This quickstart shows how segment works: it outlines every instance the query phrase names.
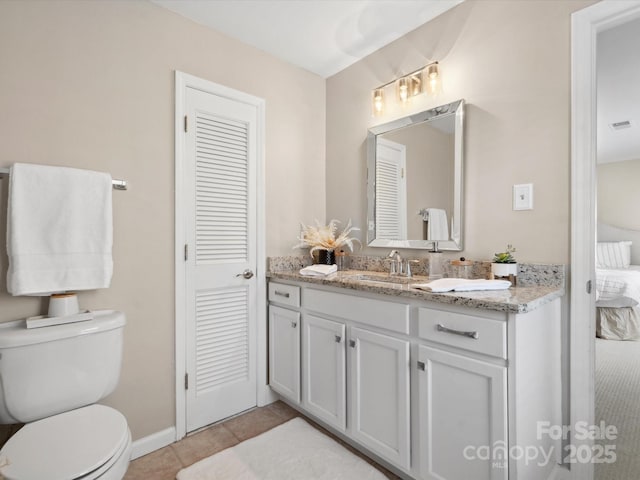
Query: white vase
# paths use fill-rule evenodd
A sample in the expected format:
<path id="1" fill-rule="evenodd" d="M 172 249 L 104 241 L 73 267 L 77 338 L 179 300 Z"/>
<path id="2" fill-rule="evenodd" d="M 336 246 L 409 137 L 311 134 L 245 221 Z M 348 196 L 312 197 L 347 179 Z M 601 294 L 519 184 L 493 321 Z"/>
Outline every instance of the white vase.
<path id="1" fill-rule="evenodd" d="M 510 275 L 517 276 L 518 270 L 518 263 L 491 263 L 491 271 L 495 277 L 507 277 Z"/>

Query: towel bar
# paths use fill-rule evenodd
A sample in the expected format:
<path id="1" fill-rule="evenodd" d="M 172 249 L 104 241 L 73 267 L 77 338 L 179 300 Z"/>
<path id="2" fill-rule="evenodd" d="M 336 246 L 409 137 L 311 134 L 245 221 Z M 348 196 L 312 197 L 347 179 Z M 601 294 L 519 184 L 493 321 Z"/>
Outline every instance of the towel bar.
<path id="1" fill-rule="evenodd" d="M 125 180 L 113 179 L 112 182 L 113 189 L 120 190 L 127 190 L 127 181 Z M 10 172 L 9 168 L 5 167 L 0 167 L 0 178 L 8 177 L 10 173 Z"/>

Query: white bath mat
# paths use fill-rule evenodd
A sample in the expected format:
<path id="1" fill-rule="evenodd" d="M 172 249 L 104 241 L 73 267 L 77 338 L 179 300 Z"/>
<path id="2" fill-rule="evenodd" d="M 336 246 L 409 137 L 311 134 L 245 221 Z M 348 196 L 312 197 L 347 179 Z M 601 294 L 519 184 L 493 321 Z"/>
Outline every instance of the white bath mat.
<path id="1" fill-rule="evenodd" d="M 311 426 L 301 418 L 295 418 L 286 423 L 255 437 L 198 462 L 180 471 L 177 476 L 177 480 L 353 480 L 386 480 L 385 476 L 366 462 Z"/>

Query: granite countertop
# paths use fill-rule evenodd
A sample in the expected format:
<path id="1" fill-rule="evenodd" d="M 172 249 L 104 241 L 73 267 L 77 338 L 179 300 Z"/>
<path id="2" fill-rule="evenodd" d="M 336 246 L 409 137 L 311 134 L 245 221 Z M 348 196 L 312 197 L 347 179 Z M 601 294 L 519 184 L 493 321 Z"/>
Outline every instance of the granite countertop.
<path id="1" fill-rule="evenodd" d="M 399 277 L 390 277 L 386 272 L 378 272 L 355 270 L 340 271 L 325 277 L 312 277 L 300 275 L 299 270 L 281 270 L 269 272 L 266 277 L 276 280 L 286 280 L 331 286 L 386 295 L 430 301 L 440 303 L 514 313 L 524 313 L 529 312 L 565 294 L 564 287 L 547 285 L 512 287 L 507 290 L 463 292 L 434 293 L 414 288 L 411 284 L 424 283 L 429 281 L 428 277 L 416 276 L 411 278 Z M 394 283 L 389 282 L 392 278 Z"/>

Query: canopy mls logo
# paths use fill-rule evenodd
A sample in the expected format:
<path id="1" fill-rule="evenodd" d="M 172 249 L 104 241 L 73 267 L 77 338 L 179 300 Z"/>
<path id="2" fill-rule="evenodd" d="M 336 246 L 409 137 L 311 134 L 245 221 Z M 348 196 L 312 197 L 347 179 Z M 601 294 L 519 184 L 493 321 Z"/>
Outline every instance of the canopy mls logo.
<path id="1" fill-rule="evenodd" d="M 478 460 L 491 461 L 492 468 L 506 468 L 508 460 L 524 461 L 525 465 L 535 464 L 540 467 L 548 465 L 554 455 L 554 447 L 550 446 L 546 450 L 542 447 L 532 445 L 528 446 L 514 445 L 509 448 L 504 440 L 495 441 L 492 446 L 487 445 L 477 446 L 466 446 L 463 451 L 463 455 L 466 460 Z"/>
<path id="2" fill-rule="evenodd" d="M 597 425 L 590 425 L 585 421 L 577 422 L 573 428 L 568 425 L 553 425 L 547 421 L 537 421 L 537 439 L 542 439 L 546 436 L 554 440 L 568 440 L 571 432 L 575 432 L 575 438 L 580 441 L 587 440 L 615 440 L 618 435 L 618 428 L 614 425 L 607 425 L 603 420 Z"/>
<path id="3" fill-rule="evenodd" d="M 562 452 L 562 463 L 613 463 L 617 460 L 615 443 L 603 443 L 614 441 L 618 435 L 618 428 L 613 425 L 608 425 L 603 421 L 596 425 L 590 425 L 586 422 L 578 422 L 572 427 L 568 425 L 555 425 L 547 421 L 537 421 L 536 438 L 545 444 L 508 446 L 505 441 L 499 440 L 490 445 L 468 445 L 463 450 L 463 455 L 466 460 L 474 460 L 491 461 L 492 468 L 505 468 L 510 460 L 523 461 L 525 465 L 536 465 L 540 467 L 546 466 Z M 591 440 L 597 442 L 592 445 L 580 445 L 568 444 L 564 446 L 560 453 L 560 441 L 569 439 L 572 432 L 577 441 Z"/>

